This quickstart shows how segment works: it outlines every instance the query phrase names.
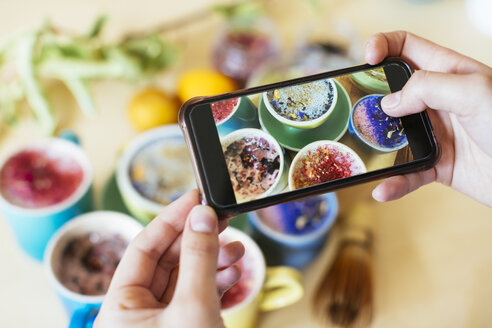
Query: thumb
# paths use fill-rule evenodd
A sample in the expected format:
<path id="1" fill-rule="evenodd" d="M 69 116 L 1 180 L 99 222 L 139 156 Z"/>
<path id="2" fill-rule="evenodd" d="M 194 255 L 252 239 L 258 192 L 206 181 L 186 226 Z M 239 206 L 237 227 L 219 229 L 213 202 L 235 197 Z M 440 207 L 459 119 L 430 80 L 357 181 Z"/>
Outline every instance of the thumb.
<path id="1" fill-rule="evenodd" d="M 391 94 L 384 97 L 381 102 L 382 109 L 389 115 L 399 117 L 421 112 L 428 108 L 454 113 L 461 116 L 465 116 L 473 112 L 475 106 L 471 103 L 469 95 L 475 93 L 479 77 L 474 74 L 462 75 L 419 70 L 414 73 L 404 86 L 402 90 Z"/>
<path id="2" fill-rule="evenodd" d="M 219 246 L 218 233 L 218 221 L 216 213 L 209 207 L 200 205 L 194 207 L 189 214 L 184 230 L 182 240 L 178 279 L 176 287 L 175 298 L 178 300 L 189 300 L 194 299 L 199 302 L 209 302 L 218 298 L 216 279 Z"/>

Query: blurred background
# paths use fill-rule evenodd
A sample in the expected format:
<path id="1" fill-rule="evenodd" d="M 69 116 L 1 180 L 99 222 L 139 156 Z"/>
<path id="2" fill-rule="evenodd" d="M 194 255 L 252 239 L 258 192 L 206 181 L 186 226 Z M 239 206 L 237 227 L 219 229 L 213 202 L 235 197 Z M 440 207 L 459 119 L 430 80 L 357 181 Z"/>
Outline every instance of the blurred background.
<path id="1" fill-rule="evenodd" d="M 0 114 L 0 157 L 2 161 L 22 146 L 67 129 L 77 135 L 93 167 L 94 209 L 117 210 L 107 195 L 119 191 L 114 186 L 114 171 L 124 146 L 141 132 L 157 125 L 173 123 L 180 103 L 192 96 L 218 93 L 272 81 L 274 74 L 280 78 L 300 74 L 288 70 L 294 64 L 305 72 L 333 69 L 363 63 L 362 44 L 369 36 L 380 31 L 407 30 L 492 66 L 492 27 L 483 14 L 492 12 L 489 0 L 350 0 L 275 0 L 253 1 L 234 6 L 238 2 L 194 0 L 183 1 L 33 0 L 0 1 L 0 59 L 13 40 L 34 31 L 42 34 L 49 49 L 51 34 L 60 35 L 67 43 L 74 42 L 72 48 L 37 57 L 39 80 L 53 110 L 47 119 L 39 119 L 44 105 L 32 106 L 32 91 L 19 91 L 14 72 L 23 67 L 5 64 L 0 75 L 0 103 L 4 109 Z M 373 327 L 486 327 L 491 323 L 492 274 L 492 210 L 442 185 L 430 184 L 396 202 L 381 205 L 370 199 L 375 182 L 336 192 L 339 204 L 338 218 L 350 216 L 355 203 L 364 203 L 370 210 L 370 228 L 373 238 L 370 265 L 373 269 Z M 0 327 L 62 327 L 67 325 L 67 316 L 48 280 L 46 270 L 41 263 L 30 258 L 21 251 L 6 221 L 0 220 L 0 255 L 3 263 L 0 270 Z M 285 308 L 260 314 L 257 327 L 332 326 L 315 314 L 315 296 L 339 250 L 337 240 L 343 237 L 343 229 L 336 223 L 319 255 L 302 269 L 304 295 L 298 302 Z M 77 54 L 86 45 L 91 49 L 107 44 L 123 52 L 136 54 L 137 61 L 118 66 L 118 61 L 110 62 L 118 68 L 91 71 L 92 66 L 64 66 L 58 60 L 70 57 L 90 61 L 91 54 Z M 244 51 L 253 64 L 235 66 L 234 44 L 228 36 L 228 28 L 237 21 L 253 19 L 267 37 Z M 200 90 L 203 69 L 208 69 L 207 74 L 227 74 L 231 79 L 216 90 Z M 159 115 L 138 102 L 145 102 L 148 89 L 160 92 Z M 237 219 L 237 227 L 242 229 L 247 223 L 245 217 Z M 67 82 L 72 80 L 85 82 L 81 89 Z M 105 23 L 94 24 L 101 15 L 105 15 Z M 96 59 L 110 61 L 115 59 L 109 55 Z M 7 106 L 12 99 L 17 106 Z"/>

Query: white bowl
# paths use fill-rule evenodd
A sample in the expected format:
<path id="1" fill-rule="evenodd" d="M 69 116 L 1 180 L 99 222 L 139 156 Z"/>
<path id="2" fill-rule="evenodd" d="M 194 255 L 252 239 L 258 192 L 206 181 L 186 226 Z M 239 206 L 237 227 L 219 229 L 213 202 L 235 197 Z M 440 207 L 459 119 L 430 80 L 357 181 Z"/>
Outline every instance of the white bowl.
<path id="1" fill-rule="evenodd" d="M 237 130 L 221 138 L 221 144 L 224 151 L 231 143 L 248 136 L 260 137 L 266 139 L 269 143 L 275 147 L 278 153 L 280 161 L 279 172 L 276 178 L 274 183 L 262 194 L 253 199 L 237 199 L 238 203 L 242 202 L 249 201 L 267 196 L 278 190 L 282 187 L 281 182 L 284 175 L 285 161 L 284 157 L 283 150 L 277 141 L 270 135 L 262 130 L 258 129 L 250 128 L 246 128 Z"/>
<path id="2" fill-rule="evenodd" d="M 343 154 L 350 154 L 350 156 L 354 161 L 351 167 L 353 173 L 355 171 L 354 175 L 358 174 L 365 173 L 367 170 L 364 163 L 354 150 L 341 143 L 335 141 L 323 140 L 319 140 L 311 143 L 302 148 L 296 155 L 293 160 L 290 168 L 288 177 L 289 187 L 290 190 L 295 190 L 294 182 L 292 177 L 297 167 L 299 161 L 306 155 L 308 151 L 312 151 L 316 150 L 320 146 L 329 146 L 334 147 Z M 322 183 L 329 182 L 327 181 Z"/>

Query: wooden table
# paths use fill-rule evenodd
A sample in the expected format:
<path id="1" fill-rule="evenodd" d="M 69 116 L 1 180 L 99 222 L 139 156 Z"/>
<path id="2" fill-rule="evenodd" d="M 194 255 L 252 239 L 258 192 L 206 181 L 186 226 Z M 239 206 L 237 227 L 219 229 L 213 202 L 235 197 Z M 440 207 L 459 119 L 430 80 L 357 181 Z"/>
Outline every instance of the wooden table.
<path id="1" fill-rule="evenodd" d="M 433 183 L 398 201 L 386 204 L 371 203 L 377 211 L 375 253 L 376 289 L 376 313 L 373 327 L 489 327 L 492 316 L 492 210 L 444 186 Z M 363 40 L 375 32 L 399 29 L 407 29 L 492 65 L 492 41 L 473 28 L 466 15 L 463 0 L 443 0 L 425 4 L 412 3 L 402 0 L 325 0 L 314 10 L 300 1 L 271 0 L 268 5 L 279 30 L 285 36 L 285 47 L 292 46 L 298 36 L 307 33 L 326 38 L 335 37 L 331 25 L 337 21 L 351 24 Z M 42 19 L 49 16 L 59 25 L 78 30 L 86 28 L 98 13 L 109 13 L 111 18 L 107 34 L 111 39 L 126 31 L 151 27 L 208 6 L 211 2 L 203 0 L 174 1 L 84 0 L 71 1 L 55 0 L 0 1 L 0 38 L 23 29 L 41 24 Z M 66 90 L 55 84 L 48 90 L 56 108 L 61 127 L 72 129 L 79 134 L 95 168 L 95 193 L 100 198 L 102 187 L 112 173 L 119 148 L 135 134 L 125 115 L 128 100 L 137 86 L 116 82 L 94 83 L 93 90 L 101 112 L 95 120 L 82 115 Z M 0 272 L 0 327 L 64 327 L 67 321 L 61 305 L 49 285 L 42 266 L 27 258 L 18 248 L 4 221 L 0 219 L 0 257 L 2 261 Z M 321 274 L 331 257 L 332 247 L 327 247 L 321 257 L 305 271 L 306 295 L 296 306 L 261 315 L 260 327 L 312 327 L 316 325 L 311 313 L 311 299 Z M 187 33 L 197 37 L 179 43 L 188 50 L 177 68 L 165 73 L 157 81 L 161 87 L 174 90 L 174 77 L 184 68 L 210 65 L 210 46 L 217 19 L 210 19 L 201 26 L 188 28 Z M 26 121 L 12 131 L 0 130 L 0 158 L 20 145 L 42 136 L 33 121 Z M 341 210 L 346 211 L 356 201 L 369 200 L 373 183 L 340 191 Z M 170 35 L 178 40 L 180 35 Z"/>

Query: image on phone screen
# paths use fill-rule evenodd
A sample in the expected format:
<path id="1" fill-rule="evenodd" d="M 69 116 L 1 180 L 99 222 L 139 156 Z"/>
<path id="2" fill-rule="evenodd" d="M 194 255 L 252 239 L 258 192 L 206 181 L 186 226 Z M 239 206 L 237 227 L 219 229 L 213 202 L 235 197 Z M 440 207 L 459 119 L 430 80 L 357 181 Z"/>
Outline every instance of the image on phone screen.
<path id="1" fill-rule="evenodd" d="M 384 69 L 381 67 L 346 75 L 316 80 L 272 89 L 261 93 L 214 102 L 210 106 L 219 137 L 236 202 L 241 203 L 373 171 L 412 161 L 413 157 L 401 119 L 386 115 L 381 108 L 381 100 L 390 90 Z"/>

